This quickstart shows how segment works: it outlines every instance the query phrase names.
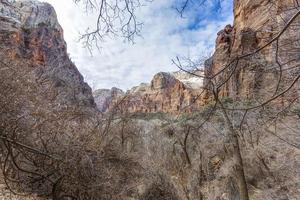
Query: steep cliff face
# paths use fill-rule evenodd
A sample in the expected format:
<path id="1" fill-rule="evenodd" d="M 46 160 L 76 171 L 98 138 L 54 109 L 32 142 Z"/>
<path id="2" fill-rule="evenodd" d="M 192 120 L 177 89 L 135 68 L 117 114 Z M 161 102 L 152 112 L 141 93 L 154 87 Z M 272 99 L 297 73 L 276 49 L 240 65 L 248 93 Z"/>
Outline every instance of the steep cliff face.
<path id="1" fill-rule="evenodd" d="M 228 25 L 221 31 L 218 34 L 216 42 L 216 50 L 213 56 L 206 63 L 205 72 L 207 77 L 214 77 L 215 80 L 221 87 L 220 95 L 235 98 L 250 98 L 269 97 L 273 95 L 275 91 L 279 92 L 288 82 L 292 82 L 299 71 L 297 67 L 299 64 L 299 53 L 297 44 L 300 38 L 299 29 L 295 28 L 300 22 L 299 17 L 294 18 L 291 26 L 285 27 L 287 23 L 297 12 L 295 1 L 291 0 L 282 1 L 254 0 L 236 0 L 234 3 L 234 26 Z M 225 84 L 221 83 L 228 79 Z"/>
<path id="2" fill-rule="evenodd" d="M 46 3 L 41 3 L 37 1 L 24 1 L 10 3 L 5 1 L 0 4 L 0 38 L 1 50 L 0 54 L 2 61 L 23 61 L 32 67 L 32 74 L 38 83 L 48 91 L 46 95 L 50 98 L 55 98 L 56 103 L 60 103 L 65 105 L 70 104 L 78 104 L 90 107 L 95 107 L 90 87 L 84 81 L 82 76 L 77 69 L 68 56 L 66 43 L 63 38 L 63 31 L 57 20 L 56 14 L 52 6 Z"/>
<path id="3" fill-rule="evenodd" d="M 107 111 L 114 100 L 120 98 L 124 96 L 125 94 L 121 89 L 113 87 L 114 88 L 108 89 L 100 89 L 93 92 L 94 99 L 98 109 L 102 112 L 103 112 Z"/>
<path id="4" fill-rule="evenodd" d="M 149 113 L 154 113 L 158 112 L 171 113 L 175 114 L 181 112 L 189 112 L 194 111 L 201 106 L 201 99 L 197 97 L 202 91 L 201 87 L 202 85 L 202 79 L 194 77 L 184 72 L 178 72 L 172 73 L 160 72 L 153 77 L 150 84 L 142 83 L 141 85 L 134 87 L 125 94 L 116 89 L 108 90 L 98 90 L 94 92 L 94 96 L 99 109 L 102 111 L 112 110 L 117 104 L 118 108 L 124 111 L 132 113 L 138 112 Z"/>
<path id="5" fill-rule="evenodd" d="M 1 149 L 0 153 L 1 171 L 4 175 L 0 177 L 0 184 L 1 192 L 4 178 L 14 177 L 18 184 L 10 183 L 10 189 L 21 190 L 20 192 L 40 195 L 51 194 L 52 183 L 65 172 L 72 173 L 68 170 L 53 169 L 53 159 L 34 152 L 46 152 L 50 154 L 63 155 L 71 149 L 69 144 L 74 143 L 79 149 L 86 145 L 91 147 L 92 140 L 88 139 L 89 128 L 94 126 L 94 119 L 97 119 L 98 113 L 92 95 L 91 89 L 84 81 L 82 76 L 69 58 L 67 52 L 67 47 L 63 37 L 63 31 L 58 23 L 54 9 L 49 4 L 36 1 L 11 1 L 1 0 L 0 5 L 0 120 Z M 84 150 L 76 151 L 72 146 L 73 152 L 77 152 L 73 158 L 78 159 L 78 164 L 83 158 Z M 15 164 L 9 165 L 9 170 L 4 166 L 2 158 L 6 154 L 8 163 L 13 158 Z M 35 175 L 42 174 L 48 170 L 52 171 L 46 182 L 44 178 L 40 179 Z M 81 137 L 86 138 L 84 146 L 81 142 Z M 26 155 L 26 159 L 22 156 L 13 156 L 21 153 Z M 28 148 L 20 148 L 21 144 Z M 34 172 L 29 175 L 25 172 Z M 67 160 L 64 165 L 69 165 Z"/>

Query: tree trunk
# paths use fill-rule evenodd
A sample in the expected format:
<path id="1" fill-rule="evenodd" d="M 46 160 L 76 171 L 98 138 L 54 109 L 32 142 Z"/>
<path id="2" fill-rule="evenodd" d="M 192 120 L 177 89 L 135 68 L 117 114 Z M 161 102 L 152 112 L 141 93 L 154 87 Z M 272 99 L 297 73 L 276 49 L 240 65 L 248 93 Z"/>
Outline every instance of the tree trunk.
<path id="1" fill-rule="evenodd" d="M 231 121 L 223 105 L 217 97 L 217 100 L 221 107 L 221 110 L 225 118 L 225 121 L 228 128 L 229 133 L 228 134 L 229 139 L 233 148 L 233 159 L 234 163 L 233 165 L 235 172 L 235 179 L 239 189 L 239 199 L 242 200 L 249 200 L 249 197 L 247 185 L 244 171 L 244 167 L 240 149 L 238 135 L 237 131 L 235 130 Z"/>

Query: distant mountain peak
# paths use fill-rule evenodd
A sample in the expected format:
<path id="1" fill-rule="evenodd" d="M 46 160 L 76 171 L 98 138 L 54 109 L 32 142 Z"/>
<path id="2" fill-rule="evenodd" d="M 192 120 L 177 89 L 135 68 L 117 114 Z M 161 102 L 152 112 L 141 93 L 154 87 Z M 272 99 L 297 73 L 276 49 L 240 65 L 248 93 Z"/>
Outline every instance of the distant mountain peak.
<path id="1" fill-rule="evenodd" d="M 203 83 L 202 78 L 194 76 L 185 72 L 160 72 L 154 75 L 150 83 L 142 83 L 138 86 L 136 86 L 124 93 L 119 89 L 115 89 L 118 93 L 114 96 L 113 89 L 109 90 L 105 89 L 97 90 L 94 93 L 95 101 L 99 109 L 103 112 L 110 110 L 122 99 L 123 108 L 130 112 L 138 112 L 153 113 L 157 112 L 174 113 L 191 111 L 191 110 L 199 108 L 201 104 L 200 100 L 195 102 L 193 101 L 202 90 L 201 88 Z M 196 73 L 202 74 L 202 72 L 198 72 Z M 123 99 L 126 95 L 127 98 Z"/>

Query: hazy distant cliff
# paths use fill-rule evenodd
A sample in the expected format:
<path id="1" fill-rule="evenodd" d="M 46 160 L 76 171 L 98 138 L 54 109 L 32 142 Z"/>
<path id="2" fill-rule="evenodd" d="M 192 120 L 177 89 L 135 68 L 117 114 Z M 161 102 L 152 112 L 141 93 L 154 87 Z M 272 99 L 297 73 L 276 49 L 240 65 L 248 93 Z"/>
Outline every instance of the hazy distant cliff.
<path id="1" fill-rule="evenodd" d="M 202 92 L 202 86 L 203 82 L 202 78 L 199 78 L 184 72 L 177 72 L 171 73 L 161 72 L 154 75 L 154 76 L 150 83 L 143 83 L 131 89 L 124 93 L 114 87 L 112 90 L 95 90 L 94 95 L 95 101 L 101 111 L 108 111 L 112 109 L 117 105 L 119 109 L 131 113 L 139 112 L 148 113 L 154 113 L 158 112 L 171 113 L 175 114 L 195 111 L 201 107 L 203 101 L 199 97 Z M 199 75 L 202 74 L 199 70 Z"/>

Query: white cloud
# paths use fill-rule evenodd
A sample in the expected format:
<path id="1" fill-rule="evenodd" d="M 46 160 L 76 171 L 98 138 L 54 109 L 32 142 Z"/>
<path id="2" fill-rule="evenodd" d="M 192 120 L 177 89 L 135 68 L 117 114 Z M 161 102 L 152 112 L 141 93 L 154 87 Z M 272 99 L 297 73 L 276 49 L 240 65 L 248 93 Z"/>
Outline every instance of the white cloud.
<path id="1" fill-rule="evenodd" d="M 94 51 L 92 57 L 87 49 L 83 48 L 82 44 L 78 42 L 79 33 L 84 31 L 88 26 L 92 26 L 95 22 L 95 16 L 91 15 L 86 15 L 83 8 L 75 4 L 71 1 L 45 0 L 53 5 L 57 13 L 59 21 L 63 28 L 65 39 L 68 45 L 68 51 L 72 60 L 74 61 L 79 70 L 93 89 L 117 87 L 124 89 L 128 89 L 142 82 L 149 82 L 154 74 L 161 71 L 175 71 L 178 69 L 171 63 L 171 59 L 178 55 L 185 55 L 189 54 L 193 57 L 201 56 L 203 52 L 212 51 L 217 31 L 226 24 L 231 23 L 232 21 L 231 1 L 223 1 L 223 10 L 219 13 L 222 19 L 209 19 L 199 22 L 201 28 L 193 29 L 186 28 L 191 21 L 191 18 L 180 18 L 176 12 L 170 8 L 172 0 L 155 0 L 147 6 L 141 8 L 138 13 L 138 17 L 143 21 L 144 25 L 142 32 L 142 38 L 137 38 L 134 45 L 126 43 L 120 38 L 109 39 L 101 45 L 101 51 Z"/>

